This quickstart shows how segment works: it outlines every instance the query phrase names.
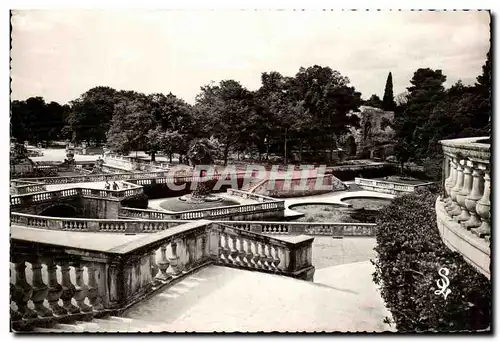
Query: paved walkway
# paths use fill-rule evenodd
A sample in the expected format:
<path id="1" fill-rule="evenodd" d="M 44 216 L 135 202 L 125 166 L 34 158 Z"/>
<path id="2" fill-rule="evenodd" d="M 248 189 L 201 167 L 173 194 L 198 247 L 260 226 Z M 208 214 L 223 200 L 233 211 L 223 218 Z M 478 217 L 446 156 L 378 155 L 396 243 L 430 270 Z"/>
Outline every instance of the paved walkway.
<path id="1" fill-rule="evenodd" d="M 191 331 L 202 332 L 274 332 L 332 332 L 337 331 L 366 332 L 379 332 L 391 329 L 382 322 L 388 313 L 371 279 L 373 267 L 368 261 L 340 266 L 336 266 L 317 271 L 314 283 L 285 277 L 218 266 L 211 266 L 204 268 L 171 287 L 132 308 L 124 317 L 147 321 L 164 331 L 177 332 Z"/>
<path id="2" fill-rule="evenodd" d="M 41 149 L 44 155 L 39 157 L 31 157 L 29 158 L 35 162 L 42 161 L 54 161 L 63 162 L 66 158 L 66 149 Z M 75 154 L 74 159 L 77 161 L 96 161 L 100 155 L 83 155 Z"/>

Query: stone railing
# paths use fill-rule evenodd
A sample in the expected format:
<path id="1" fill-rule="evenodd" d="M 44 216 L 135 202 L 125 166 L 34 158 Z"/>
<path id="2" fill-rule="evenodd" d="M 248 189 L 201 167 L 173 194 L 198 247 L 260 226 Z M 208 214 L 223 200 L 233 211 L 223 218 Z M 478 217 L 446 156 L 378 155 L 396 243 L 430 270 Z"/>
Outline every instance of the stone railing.
<path id="1" fill-rule="evenodd" d="M 312 247 L 313 237 L 302 236 L 298 236 L 293 242 L 265 236 L 251 232 L 246 231 L 221 223 L 214 223 L 220 236 L 219 243 L 219 251 L 217 263 L 233 267 L 264 271 L 292 276 L 300 279 L 312 281 L 315 269 L 312 263 Z"/>
<path id="2" fill-rule="evenodd" d="M 444 155 L 443 176 L 443 192 L 436 203 L 436 210 L 438 225 L 443 241 L 450 249 L 459 251 L 469 262 L 478 268 L 481 272 L 489 277 L 490 250 L 489 245 L 491 233 L 491 180 L 490 176 L 491 170 L 491 147 L 489 142 L 485 142 L 488 138 L 482 137 L 480 138 L 471 138 L 448 140 L 441 141 Z"/>
<path id="3" fill-rule="evenodd" d="M 158 169 L 158 171 L 167 171 L 170 169 L 170 165 L 168 163 L 156 162 L 157 161 L 144 160 L 137 158 L 112 154 L 106 154 L 104 158 L 104 162 L 112 166 L 119 166 L 124 168 L 128 170 L 134 170 L 137 168 L 145 167 L 153 169 Z"/>
<path id="4" fill-rule="evenodd" d="M 116 181 L 122 180 L 139 185 L 146 185 L 155 183 L 160 184 L 174 183 L 181 184 L 187 182 L 204 182 L 210 179 L 216 180 L 225 179 L 229 179 L 229 176 L 221 175 L 214 175 L 209 178 L 189 175 L 187 176 L 176 176 L 171 172 L 166 171 L 152 172 L 122 173 L 96 174 L 62 177 L 48 177 L 40 178 L 20 179 L 14 181 L 29 181 L 48 184 L 46 185 L 93 182 Z M 245 174 L 243 173 L 237 173 L 237 179 L 244 178 Z"/>
<path id="5" fill-rule="evenodd" d="M 209 219 L 238 216 L 266 212 L 283 212 L 285 208 L 284 201 L 275 201 L 273 202 L 266 202 L 251 204 L 228 206 L 188 211 L 179 212 L 180 216 L 180 219 L 187 220 Z"/>
<path id="6" fill-rule="evenodd" d="M 19 195 L 24 194 L 30 193 L 41 192 L 46 191 L 46 184 L 44 183 L 31 181 L 13 180 L 11 182 L 11 193 Z"/>
<path id="7" fill-rule="evenodd" d="M 433 182 L 428 182 L 420 184 L 404 184 L 395 182 L 378 180 L 373 179 L 355 178 L 355 184 L 359 186 L 365 190 L 373 191 L 398 195 L 414 192 L 418 187 L 427 186 L 433 184 Z"/>
<path id="8" fill-rule="evenodd" d="M 108 314 L 117 315 L 149 296 L 162 290 L 166 286 L 204 266 L 214 264 L 277 274 L 301 279 L 312 280 L 315 268 L 311 265 L 311 252 L 313 237 L 297 237 L 293 242 L 259 235 L 207 221 L 198 221 L 176 226 L 168 230 L 135 239 L 117 247 L 97 247 L 88 242 L 88 246 L 69 240 L 62 243 L 42 231 L 36 236 L 13 230 L 11 238 L 11 278 L 10 283 L 11 321 L 14 330 L 27 330 L 33 327 L 57 322 L 72 323 L 78 320 L 87 320 Z"/>
<path id="9" fill-rule="evenodd" d="M 25 181 L 42 182 L 48 185 L 61 184 L 78 183 L 97 182 L 112 181 L 127 180 L 131 180 L 145 178 L 149 178 L 168 177 L 168 172 L 164 171 L 162 172 L 153 172 L 131 173 L 98 174 L 82 175 L 77 176 L 57 177 L 32 178 L 28 179 L 20 179 Z"/>
<path id="10" fill-rule="evenodd" d="M 233 196 L 240 197 L 246 199 L 252 199 L 261 202 L 285 202 L 271 197 L 253 193 L 251 192 L 246 192 L 241 190 L 233 189 L 227 189 L 227 191 L 226 191 L 228 195 Z"/>
<path id="11" fill-rule="evenodd" d="M 178 225 L 186 222 L 178 220 L 128 220 L 120 219 L 116 220 L 112 219 L 69 218 L 50 217 L 19 213 L 11 213 L 10 218 L 11 225 L 33 228 L 70 231 L 90 232 L 123 233 L 152 233 L 162 231 Z"/>
<path id="12" fill-rule="evenodd" d="M 140 209 L 125 207 L 120 207 L 119 212 L 119 217 L 124 218 L 140 219 L 149 220 L 164 220 L 179 219 L 181 214 L 175 213 L 169 213 L 164 211 L 145 209 Z"/>
<path id="13" fill-rule="evenodd" d="M 119 217 L 126 218 L 132 218 L 154 220 L 158 220 L 179 219 L 184 220 L 213 219 L 222 218 L 267 212 L 272 212 L 285 211 L 284 200 L 279 200 L 269 197 L 232 189 L 227 189 L 227 194 L 253 200 L 259 201 L 259 203 L 249 204 L 244 204 L 220 207 L 177 212 L 173 213 L 162 211 L 146 209 L 140 209 L 125 207 L 121 207 L 119 213 Z"/>
<path id="14" fill-rule="evenodd" d="M 373 223 L 320 223 L 298 222 L 289 222 L 247 221 L 213 221 L 223 224 L 239 228 L 240 229 L 257 233 L 283 235 L 296 235 L 300 234 L 313 235 L 324 235 L 336 237 L 349 236 L 375 236 L 377 226 Z"/>
<path id="15" fill-rule="evenodd" d="M 11 206 L 17 206 L 19 205 L 28 206 L 35 203 L 39 203 L 49 201 L 53 201 L 58 199 L 75 197 L 79 196 L 90 197 L 109 198 L 123 200 L 143 193 L 143 188 L 139 186 L 134 185 L 134 187 L 130 188 L 114 190 L 83 188 L 75 188 L 40 192 L 36 193 L 28 193 L 17 195 L 10 195 L 10 202 Z"/>

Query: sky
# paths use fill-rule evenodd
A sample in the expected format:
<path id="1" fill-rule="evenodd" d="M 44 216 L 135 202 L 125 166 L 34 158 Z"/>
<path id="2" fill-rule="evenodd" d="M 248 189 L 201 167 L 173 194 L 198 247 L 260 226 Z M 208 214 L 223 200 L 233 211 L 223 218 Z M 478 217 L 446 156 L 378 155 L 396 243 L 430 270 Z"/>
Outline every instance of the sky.
<path id="1" fill-rule="evenodd" d="M 419 68 L 441 69 L 447 77 L 446 86 L 450 86 L 458 80 L 472 85 L 481 72 L 490 43 L 489 12 L 446 12 L 332 11 L 310 10 L 301 11 L 253 10 L 238 11 L 232 10 L 115 10 L 16 10 L 12 16 L 11 83 L 12 99 L 23 100 L 32 96 L 42 96 L 47 101 L 56 101 L 64 105 L 94 86 L 109 86 L 119 90 L 133 90 L 145 93 L 172 93 L 190 103 L 200 91 L 201 86 L 226 79 L 235 79 L 250 90 L 259 89 L 261 72 L 277 71 L 286 76 L 294 76 L 301 67 L 318 65 L 331 67 L 350 79 L 352 85 L 366 99 L 375 94 L 382 98 L 388 73 L 392 71 L 395 96 L 405 90 L 414 72 Z"/>

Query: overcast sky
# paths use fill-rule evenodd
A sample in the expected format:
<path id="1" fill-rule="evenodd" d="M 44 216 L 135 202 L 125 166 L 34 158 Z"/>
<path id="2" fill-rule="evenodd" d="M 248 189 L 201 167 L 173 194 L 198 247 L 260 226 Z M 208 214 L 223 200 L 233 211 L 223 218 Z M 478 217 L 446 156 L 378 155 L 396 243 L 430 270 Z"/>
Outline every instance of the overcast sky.
<path id="1" fill-rule="evenodd" d="M 388 72 L 392 70 L 395 96 L 406 89 L 415 70 L 421 67 L 441 69 L 448 78 L 447 87 L 460 79 L 467 84 L 473 84 L 483 65 L 489 46 L 489 12 L 406 12 L 276 11 L 201 11 L 177 11 L 75 10 L 69 11 L 41 10 L 37 11 L 14 11 L 12 21 L 12 98 L 22 100 L 32 96 L 42 96 L 48 101 L 67 103 L 94 86 L 106 85 L 119 90 L 133 90 L 146 93 L 172 93 L 191 103 L 203 84 L 224 79 L 235 79 L 251 90 L 259 88 L 261 71 L 277 71 L 287 76 L 293 76 L 301 66 L 306 67 L 314 65 L 328 66 L 346 76 L 365 99 L 376 93 L 382 97 Z"/>

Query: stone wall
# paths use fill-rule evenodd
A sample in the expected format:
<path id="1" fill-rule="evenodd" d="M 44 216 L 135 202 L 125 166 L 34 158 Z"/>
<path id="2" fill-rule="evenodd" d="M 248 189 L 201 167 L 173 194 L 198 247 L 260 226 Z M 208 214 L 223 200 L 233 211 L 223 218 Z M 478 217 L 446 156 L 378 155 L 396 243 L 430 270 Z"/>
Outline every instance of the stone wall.
<path id="1" fill-rule="evenodd" d="M 82 200 L 82 208 L 84 217 L 104 219 L 118 219 L 118 215 L 120 207 L 120 199 L 107 199 L 97 198 L 83 197 Z"/>

